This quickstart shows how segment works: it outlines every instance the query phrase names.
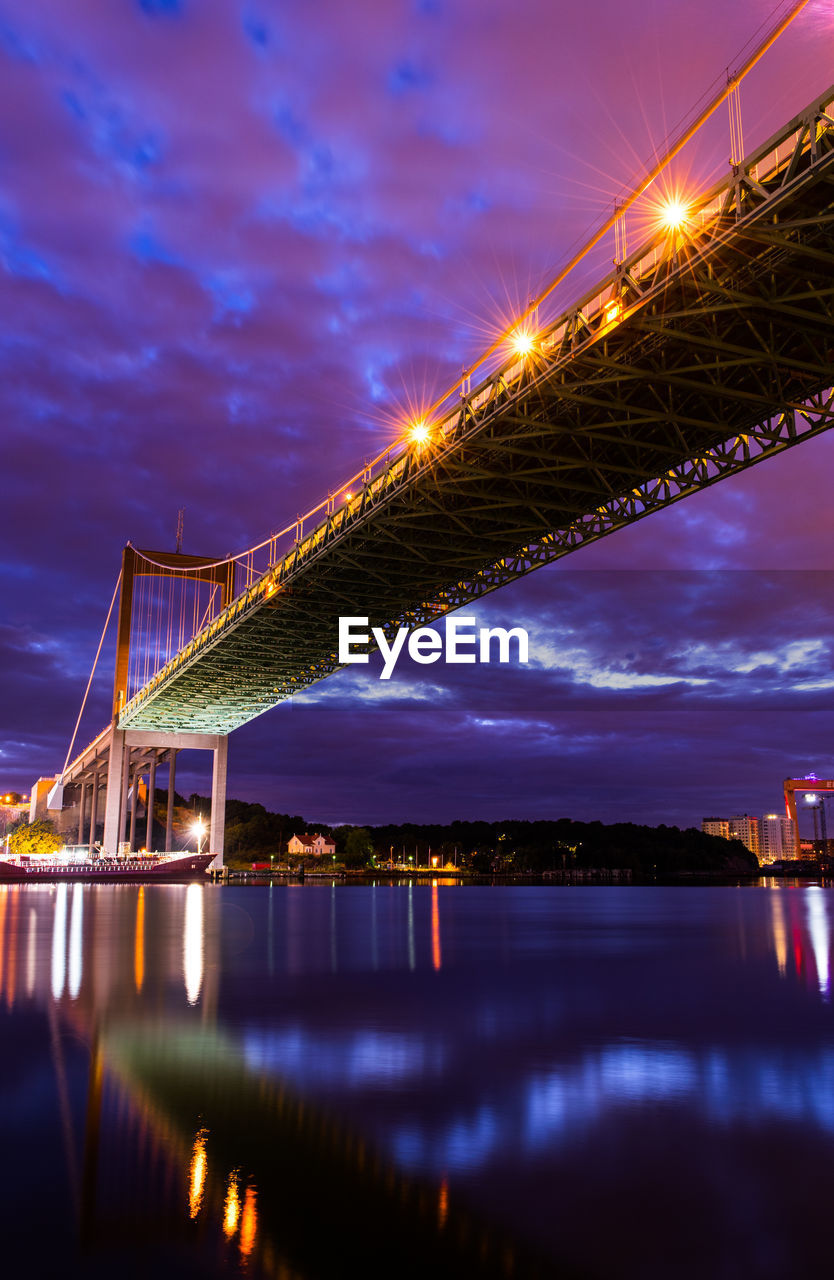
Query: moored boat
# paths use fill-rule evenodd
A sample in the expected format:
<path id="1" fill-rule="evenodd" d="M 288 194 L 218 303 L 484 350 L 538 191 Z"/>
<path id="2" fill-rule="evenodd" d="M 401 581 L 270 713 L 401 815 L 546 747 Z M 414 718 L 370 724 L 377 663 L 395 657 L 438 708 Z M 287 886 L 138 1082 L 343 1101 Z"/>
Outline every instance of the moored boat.
<path id="1" fill-rule="evenodd" d="M 50 855 L 38 855 L 0 858 L 0 883 L 39 883 L 57 881 L 111 882 L 182 881 L 204 876 L 209 865 L 215 857 L 215 853 L 141 853 L 113 856 L 101 853 L 91 857 L 88 848 L 65 847 Z"/>

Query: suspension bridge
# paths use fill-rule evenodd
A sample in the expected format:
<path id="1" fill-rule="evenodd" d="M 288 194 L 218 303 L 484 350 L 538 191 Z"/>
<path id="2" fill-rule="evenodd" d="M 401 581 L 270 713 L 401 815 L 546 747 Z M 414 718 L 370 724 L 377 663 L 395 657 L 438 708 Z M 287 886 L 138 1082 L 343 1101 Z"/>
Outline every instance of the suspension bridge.
<path id="1" fill-rule="evenodd" d="M 79 799 L 79 841 L 95 838 L 97 794 L 106 784 L 104 847 L 114 851 L 126 833 L 129 788 L 147 773 L 153 810 L 154 769 L 163 762 L 170 764 L 168 830 L 170 842 L 175 752 L 187 745 L 214 751 L 211 847 L 222 857 L 227 736 L 232 730 L 338 670 L 338 616 L 359 614 L 390 638 L 399 627 L 418 628 L 568 554 L 826 431 L 834 418 L 834 85 L 749 155 L 733 161 L 726 176 L 708 191 L 658 207 L 654 230 L 635 251 L 625 254 L 622 226 L 615 216 L 618 254 L 614 269 L 567 309 L 551 312 L 552 286 L 440 401 L 406 428 L 397 442 L 286 530 L 239 556 L 217 561 L 125 547 L 120 583 L 113 722 L 65 768 L 62 781 Z M 740 154 L 740 117 L 733 133 L 734 156 Z M 136 806 L 133 802 L 129 840 L 136 841 Z"/>

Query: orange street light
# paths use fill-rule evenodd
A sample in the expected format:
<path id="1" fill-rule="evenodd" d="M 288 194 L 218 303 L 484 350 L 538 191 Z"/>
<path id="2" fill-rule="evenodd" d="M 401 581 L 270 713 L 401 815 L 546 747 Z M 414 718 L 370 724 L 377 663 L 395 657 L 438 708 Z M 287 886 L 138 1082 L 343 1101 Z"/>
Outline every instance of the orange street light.
<path id="1" fill-rule="evenodd" d="M 530 355 L 533 351 L 535 346 L 535 336 L 528 327 L 516 329 L 510 336 L 510 344 L 514 354 L 523 359 Z"/>
<path id="2" fill-rule="evenodd" d="M 681 231 L 690 219 L 690 206 L 678 197 L 672 197 L 663 204 L 659 211 L 659 217 L 662 228 L 670 232 Z"/>

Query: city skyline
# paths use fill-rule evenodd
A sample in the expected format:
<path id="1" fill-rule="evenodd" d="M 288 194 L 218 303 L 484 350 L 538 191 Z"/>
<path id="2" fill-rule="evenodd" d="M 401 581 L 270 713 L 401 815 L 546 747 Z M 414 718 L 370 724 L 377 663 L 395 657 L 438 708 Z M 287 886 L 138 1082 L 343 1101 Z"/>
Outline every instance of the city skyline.
<path id="1" fill-rule="evenodd" d="M 568 12 L 530 3 L 529 28 L 495 7 L 426 3 L 405 7 L 320 5 L 323 23 L 252 6 L 207 15 L 188 5 L 141 3 L 117 21 L 98 3 L 71 17 L 55 4 L 4 5 L 0 37 L 4 118 L 25 122 L 5 139 L 0 234 L 7 316 L 0 338 L 6 423 L 3 553 L 6 586 L 1 642 L 3 784 L 21 790 L 61 767 L 125 542 L 172 549 L 178 508 L 186 507 L 184 551 L 225 555 L 280 527 L 393 437 L 396 407 L 439 391 L 525 300 L 757 27 L 760 5 L 600 7 L 607 30 L 579 31 Z M 477 609 L 478 624 L 529 627 L 530 669 L 407 669 L 382 686 L 376 669 L 347 670 L 234 734 L 230 754 L 230 795 L 338 822 L 525 816 L 673 821 L 697 826 L 704 812 L 772 809 L 782 778 L 834 768 L 827 723 L 831 708 L 830 437 L 825 436 L 505 589 Z M 830 6 L 813 5 L 742 88 L 745 139 L 751 149 L 829 82 Z M 699 187 L 717 173 L 728 130 L 723 112 L 687 159 Z M 112 663 L 96 684 L 79 746 L 106 723 Z M 543 84 L 546 54 L 537 21 L 552 35 L 561 81 Z M 205 790 L 205 776 L 184 759 L 177 789 Z M 648 46 L 656 65 L 640 86 L 636 64 Z M 671 68 L 669 52 L 686 40 L 688 64 Z"/>

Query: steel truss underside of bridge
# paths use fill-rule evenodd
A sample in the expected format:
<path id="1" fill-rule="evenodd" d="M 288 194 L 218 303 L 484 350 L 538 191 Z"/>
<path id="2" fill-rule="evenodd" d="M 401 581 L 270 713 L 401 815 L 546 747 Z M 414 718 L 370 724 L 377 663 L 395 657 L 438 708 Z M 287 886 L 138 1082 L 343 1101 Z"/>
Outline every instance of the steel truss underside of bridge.
<path id="1" fill-rule="evenodd" d="M 558 346 L 529 360 L 515 385 L 498 383 L 482 406 L 465 399 L 453 428 L 438 444 L 408 458 L 396 485 L 368 491 L 354 517 L 324 532 L 310 553 L 290 556 L 266 576 L 270 583 L 232 605 L 210 637 L 168 668 L 124 709 L 119 727 L 225 733 L 337 669 L 337 622 L 339 615 L 364 615 L 387 632 L 424 624 L 620 528 L 830 428 L 834 419 L 834 125 L 818 102 L 788 127 L 801 130 L 793 154 L 777 173 L 757 178 L 752 161 L 736 171 L 708 234 L 682 235 L 667 245 L 651 273 L 634 273 L 635 254 L 609 279 L 620 310 L 615 322 L 588 325 L 580 307 L 561 328 Z"/>

